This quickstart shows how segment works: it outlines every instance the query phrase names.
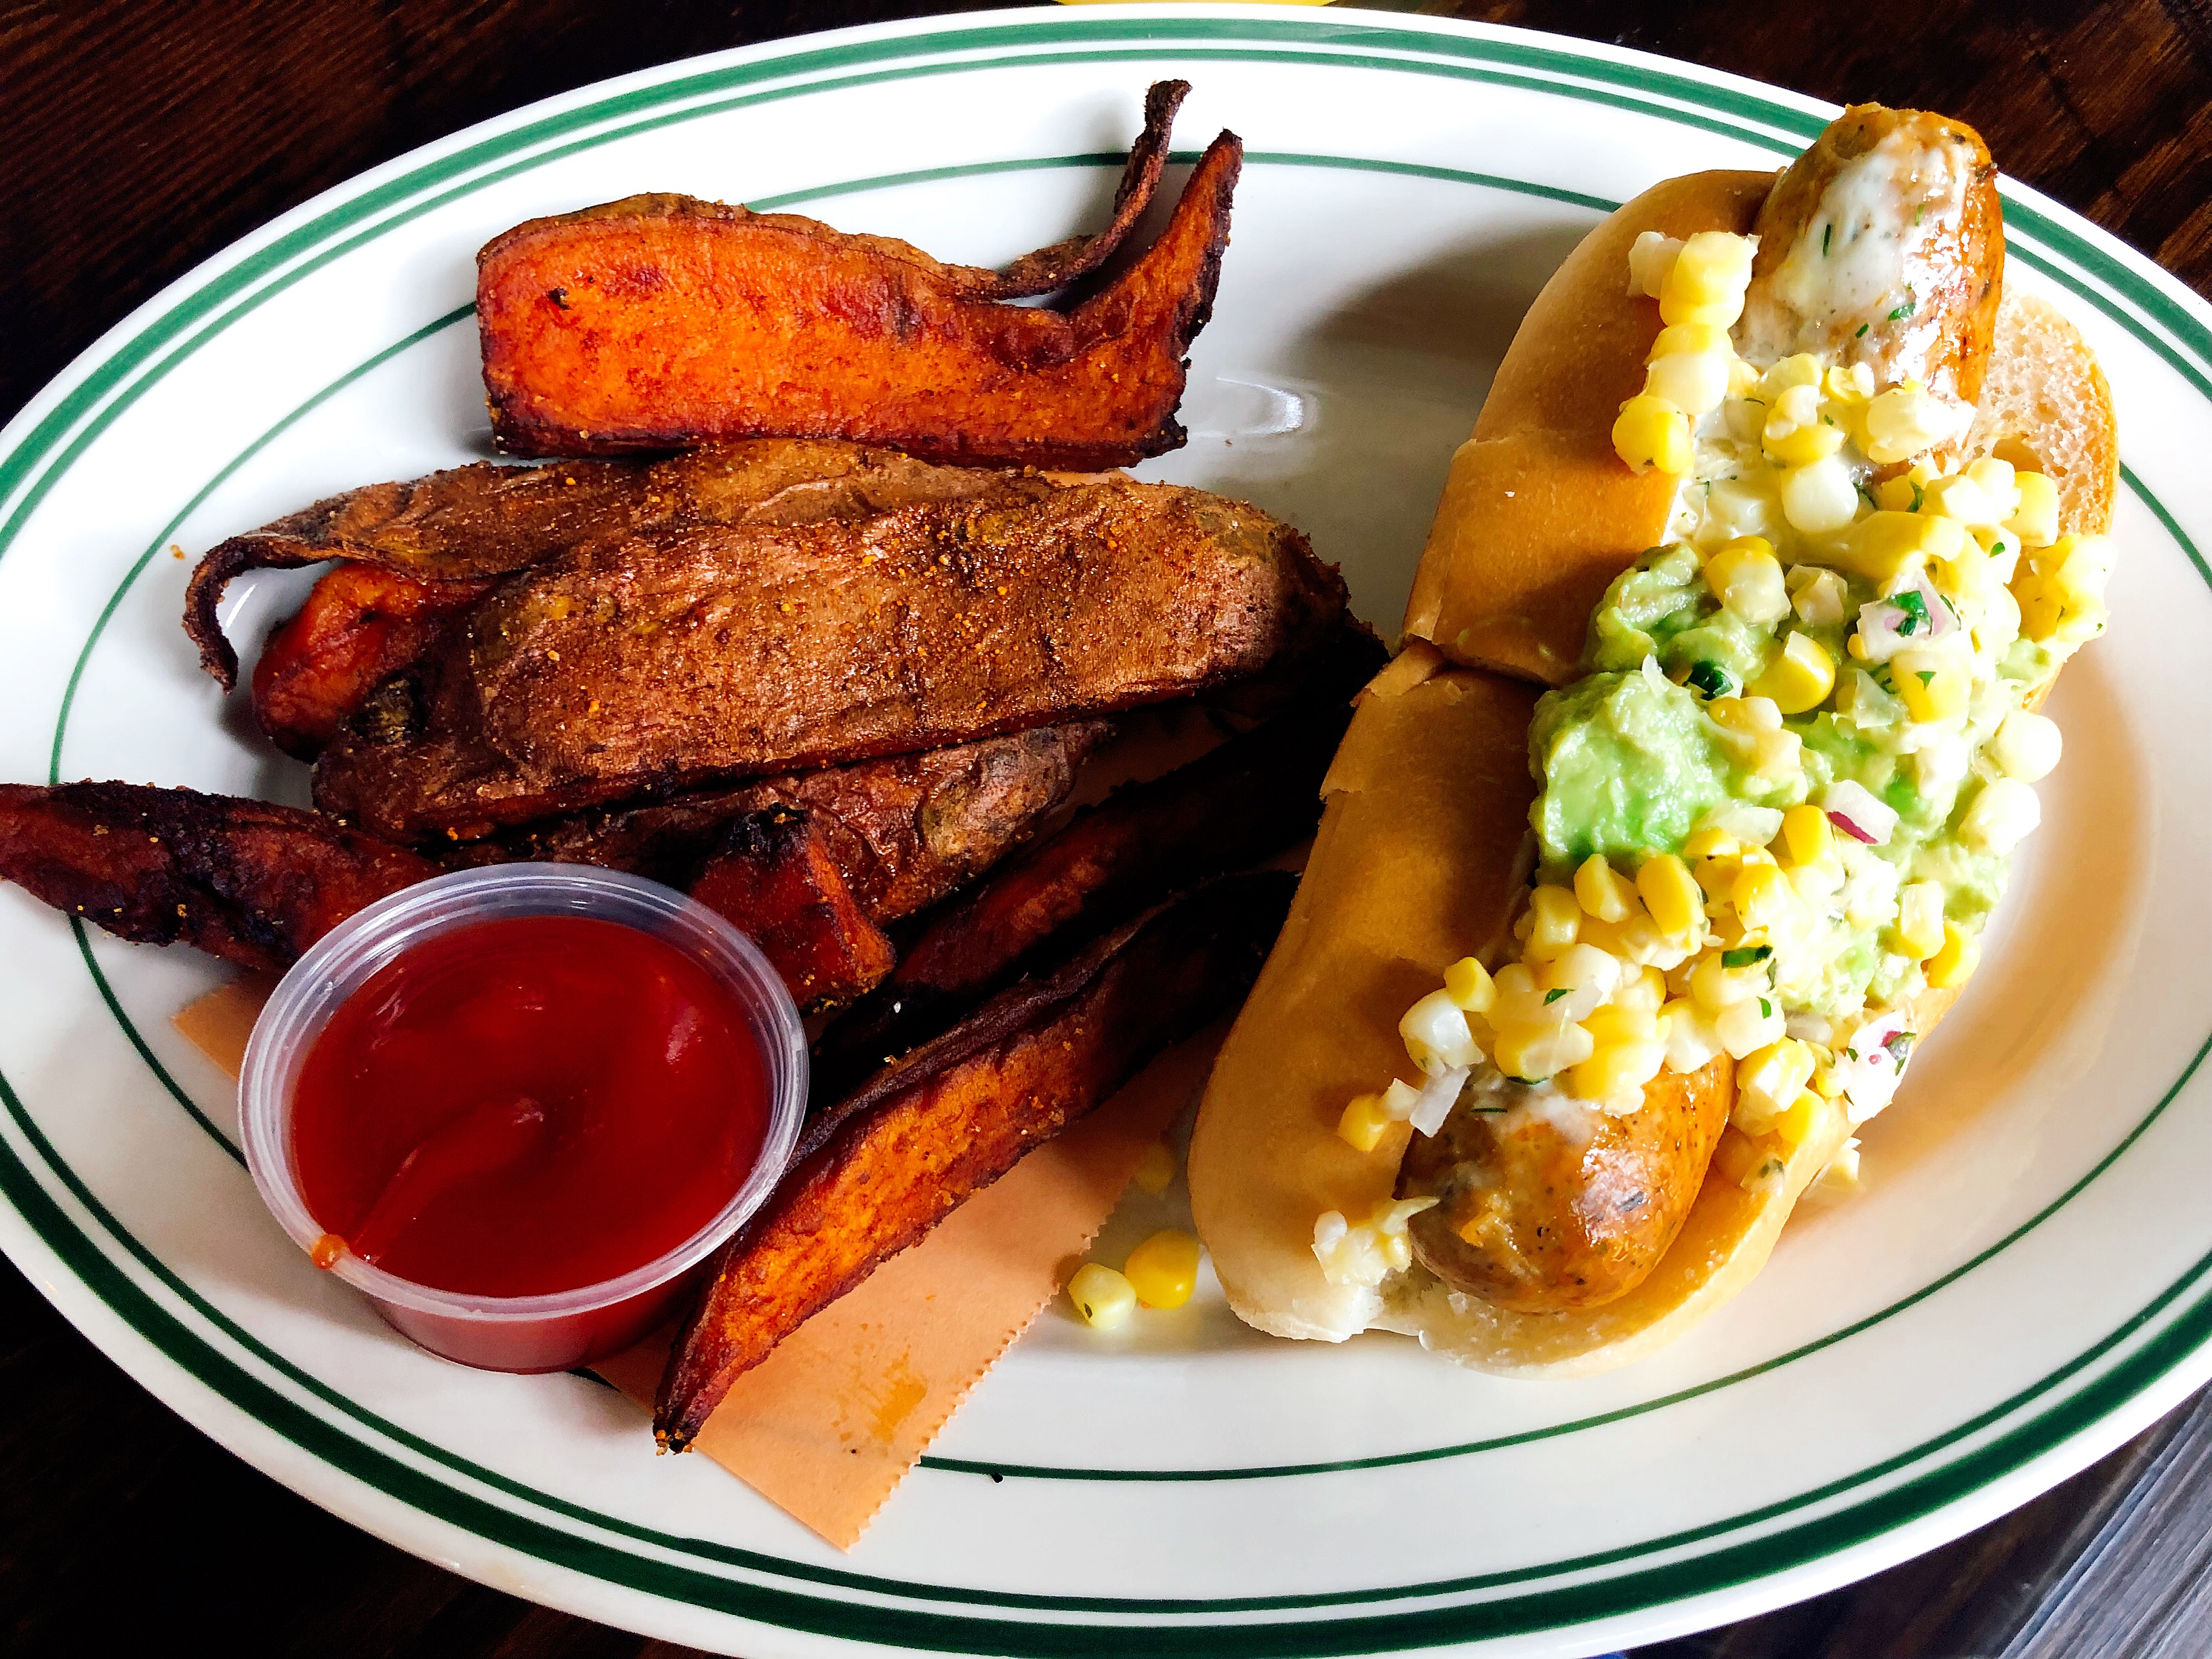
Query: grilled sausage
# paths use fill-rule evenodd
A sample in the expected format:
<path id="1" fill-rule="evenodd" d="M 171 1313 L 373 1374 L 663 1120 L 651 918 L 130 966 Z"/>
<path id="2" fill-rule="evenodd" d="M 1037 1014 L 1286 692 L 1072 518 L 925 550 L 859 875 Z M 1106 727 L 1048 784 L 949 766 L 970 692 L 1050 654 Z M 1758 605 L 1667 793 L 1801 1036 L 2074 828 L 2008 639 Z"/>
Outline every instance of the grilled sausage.
<path id="1" fill-rule="evenodd" d="M 1592 1306 L 1611 1300 L 1639 1283 L 1671 1244 L 1695 1197 L 1733 1103 L 1733 1067 L 1725 1054 L 1692 1074 L 1663 1072 L 1646 1087 L 1642 1108 L 1622 1116 L 1504 1078 L 1468 1091 L 1435 1137 L 1414 1137 L 1401 1164 L 1395 1194 L 1401 1198 L 1436 1197 L 1440 1203 L 1413 1218 L 1409 1228 L 1417 1259 L 1450 1285 L 1510 1311 L 1534 1313 Z"/>
<path id="2" fill-rule="evenodd" d="M 2003 261 L 2003 234 L 1994 164 L 1979 135 L 1962 123 L 1931 113 L 1867 105 L 1850 107 L 1778 178 L 1753 227 L 1760 240 L 1736 343 L 1744 357 L 1762 364 L 1802 350 L 1869 365 L 1884 386 L 1915 379 L 1938 394 L 1969 404 L 1978 399 L 1995 329 Z"/>

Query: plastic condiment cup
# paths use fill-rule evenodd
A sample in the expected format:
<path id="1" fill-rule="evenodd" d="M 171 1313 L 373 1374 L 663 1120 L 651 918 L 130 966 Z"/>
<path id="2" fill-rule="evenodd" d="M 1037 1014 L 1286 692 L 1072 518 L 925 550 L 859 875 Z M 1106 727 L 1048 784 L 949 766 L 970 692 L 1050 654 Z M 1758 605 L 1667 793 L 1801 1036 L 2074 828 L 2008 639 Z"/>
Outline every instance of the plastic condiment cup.
<path id="1" fill-rule="evenodd" d="M 809 1079 L 808 1050 L 797 1010 L 783 982 L 748 938 L 720 915 L 673 890 L 639 878 L 582 866 L 523 862 L 453 873 L 404 890 L 366 908 L 313 945 L 283 978 L 255 1025 L 244 1059 L 240 1084 L 241 1123 L 248 1166 L 263 1200 L 291 1238 L 310 1254 L 327 1231 L 309 1212 L 299 1188 L 292 1125 L 294 1091 L 312 1045 L 338 1007 L 371 976 L 406 951 L 436 936 L 489 921 L 544 915 L 617 922 L 657 936 L 708 970 L 744 1013 L 762 1059 L 768 1123 L 757 1160 L 743 1184 L 704 1227 L 663 1255 L 619 1276 L 573 1290 L 515 1297 L 472 1295 L 438 1289 L 394 1275 L 345 1250 L 328 1270 L 360 1291 L 393 1328 L 427 1350 L 474 1367 L 523 1373 L 570 1369 L 628 1347 L 672 1314 L 694 1269 L 726 1241 L 767 1198 L 786 1168 L 804 1115 Z"/>

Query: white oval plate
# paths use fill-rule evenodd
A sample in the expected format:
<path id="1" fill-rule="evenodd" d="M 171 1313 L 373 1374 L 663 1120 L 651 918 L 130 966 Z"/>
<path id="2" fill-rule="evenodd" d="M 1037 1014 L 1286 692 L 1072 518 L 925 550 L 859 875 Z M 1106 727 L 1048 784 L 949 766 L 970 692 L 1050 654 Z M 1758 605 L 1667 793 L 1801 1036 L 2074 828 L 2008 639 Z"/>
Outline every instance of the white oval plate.
<path id="1" fill-rule="evenodd" d="M 1532 1386 L 1462 1373 L 1390 1337 L 1326 1349 L 1251 1336 L 1212 1298 L 1097 1339 L 1056 1310 L 995 1370 L 850 1556 L 838 1554 L 702 1459 L 656 1459 L 634 1409 L 590 1381 L 475 1374 L 414 1351 L 292 1248 L 261 1210 L 234 1153 L 234 1090 L 171 1031 L 167 1016 L 223 971 L 191 951 L 133 948 L 0 891 L 0 1243 L 74 1322 L 177 1410 L 264 1470 L 373 1532 L 492 1584 L 665 1638 L 769 1658 L 864 1644 L 996 1654 L 1340 1654 L 1455 1644 L 1487 1653 L 1583 1654 L 1740 1617 L 1865 1574 L 1986 1521 L 2102 1454 L 2212 1374 L 2212 1085 L 2196 1074 L 2212 1029 L 2211 574 L 2193 546 L 2212 545 L 2212 313 L 2142 258 L 2029 191 L 2007 185 L 2011 280 L 2060 301 L 2094 341 L 2123 410 L 2126 476 L 2111 629 L 2057 693 L 2069 744 L 1978 985 L 1868 1139 L 1866 1194 L 1798 1222 L 1756 1285 L 1674 1351 L 1613 1376 Z M 1832 112 L 1801 97 L 1599 46 L 1395 16 L 1231 6 L 1024 12 L 860 29 L 684 63 L 556 99 L 430 147 L 317 199 L 184 279 L 102 339 L 0 436 L 0 778 L 125 777 L 300 799 L 305 781 L 200 674 L 178 624 L 188 554 L 330 492 L 482 455 L 487 441 L 469 312 L 476 247 L 516 221 L 652 188 L 794 209 L 988 264 L 1098 221 L 1149 81 L 1188 77 L 1183 149 L 1231 125 L 1249 146 L 1216 317 L 1194 349 L 1187 449 L 1144 471 L 1243 494 L 1306 527 L 1377 623 L 1395 624 L 1440 482 L 1528 300 L 1601 212 L 1662 176 L 1704 167 L 1778 166 Z M 241 585 L 229 625 L 251 641 L 293 600 L 300 577 Z"/>

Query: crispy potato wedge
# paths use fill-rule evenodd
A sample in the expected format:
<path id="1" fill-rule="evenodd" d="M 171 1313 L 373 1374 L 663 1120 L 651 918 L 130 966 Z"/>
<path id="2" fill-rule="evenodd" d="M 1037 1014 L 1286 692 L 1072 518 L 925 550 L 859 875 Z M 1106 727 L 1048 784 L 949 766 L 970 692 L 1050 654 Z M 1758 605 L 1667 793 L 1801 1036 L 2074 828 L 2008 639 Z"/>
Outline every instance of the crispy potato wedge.
<path id="1" fill-rule="evenodd" d="M 920 750 L 1185 696 L 1330 647 L 1346 601 L 1341 577 L 1316 562 L 1301 534 L 1253 507 L 1190 489 L 1112 481 L 1047 489 L 1037 500 L 930 501 L 866 518 L 793 526 L 712 525 L 662 530 L 577 551 L 510 577 L 444 635 L 434 657 L 381 687 L 316 764 L 317 804 L 395 842 L 477 837 L 497 828 L 657 790 Z"/>
<path id="2" fill-rule="evenodd" d="M 437 872 L 434 866 L 410 852 L 380 842 L 312 812 L 258 801 L 117 782 L 83 782 L 46 787 L 0 783 L 0 878 L 16 882 L 41 901 L 127 939 L 154 944 L 186 943 L 250 969 L 282 969 L 329 931 L 370 902 Z"/>
<path id="3" fill-rule="evenodd" d="M 752 939 L 802 1009 L 811 1010 L 848 1000 L 884 979 L 896 960 L 890 942 L 868 916 L 848 885 L 825 842 L 804 812 L 774 809 L 743 815 L 727 826 L 721 850 L 712 857 L 690 890 L 691 897 L 729 920 Z"/>
<path id="4" fill-rule="evenodd" d="M 611 455 L 771 434 L 833 436 L 891 445 L 933 459 L 1080 469 L 1125 465 L 1181 446 L 1185 433 L 1173 417 L 1184 388 L 1188 347 L 1211 314 L 1243 148 L 1226 131 L 1205 151 L 1159 240 L 1109 281 L 1066 311 L 1003 303 L 998 298 L 1088 267 L 1096 242 L 1072 258 L 1049 249 L 1000 276 L 945 266 L 902 241 L 839 232 L 811 219 L 667 195 L 644 195 L 515 227 L 480 252 L 477 299 L 487 391 L 497 441 L 517 455 Z M 1125 232 L 1142 205 L 1126 183 L 1115 224 Z M 1164 122 L 1147 163 L 1155 179 Z"/>
<path id="5" fill-rule="evenodd" d="M 807 1125 L 790 1172 L 764 1210 L 717 1256 L 701 1298 L 682 1328 L 656 1401 L 655 1431 L 665 1449 L 684 1450 L 737 1376 L 753 1367 L 807 1317 L 866 1279 L 881 1261 L 919 1240 L 960 1202 L 1006 1172 L 1027 1152 L 1100 1104 L 1158 1051 L 1188 1035 L 1244 994 L 1283 919 L 1295 882 L 1281 872 L 1224 878 L 1110 932 L 1050 977 L 1015 987 Z"/>
<path id="6" fill-rule="evenodd" d="M 893 922 L 933 904 L 1023 842 L 1067 798 L 1082 763 L 1114 733 L 1111 722 L 1095 720 L 1034 728 L 977 742 L 580 813 L 475 842 L 453 844 L 439 859 L 450 868 L 523 860 L 582 863 L 629 872 L 688 890 L 737 817 L 774 808 L 805 812 L 831 852 L 848 884 L 872 921 Z"/>
<path id="7" fill-rule="evenodd" d="M 1047 840 L 1013 858 L 929 921 L 908 947 L 890 978 L 829 1031 L 815 1058 L 817 1085 L 836 1091 L 933 1033 L 1048 951 L 1064 951 L 1172 892 L 1205 878 L 1259 863 L 1310 835 L 1321 815 L 1320 785 L 1351 717 L 1351 696 L 1383 659 L 1380 643 L 1361 629 L 1366 650 L 1350 652 L 1299 701 L 1265 723 L 1162 777 L 1125 786 Z"/>

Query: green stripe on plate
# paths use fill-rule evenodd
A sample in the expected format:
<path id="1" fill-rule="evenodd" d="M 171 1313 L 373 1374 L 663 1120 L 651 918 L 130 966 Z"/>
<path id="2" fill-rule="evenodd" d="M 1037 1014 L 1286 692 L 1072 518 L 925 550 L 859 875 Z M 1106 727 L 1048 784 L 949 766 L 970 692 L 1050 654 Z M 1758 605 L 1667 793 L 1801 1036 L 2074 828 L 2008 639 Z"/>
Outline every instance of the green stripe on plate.
<path id="1" fill-rule="evenodd" d="M 837 86 L 1051 62 L 1228 58 L 1449 75 L 1615 105 L 1784 152 L 1819 130 L 1824 118 L 1758 94 L 1536 41 L 1428 33 L 1331 20 L 1123 19 L 1101 16 L 883 38 L 755 57 L 668 83 L 606 96 L 479 139 L 321 210 L 153 314 L 78 379 L 0 461 L 0 501 L 23 489 L 0 533 L 1 556 L 52 483 L 121 410 L 215 334 L 312 270 L 435 206 L 576 149 L 740 105 L 820 93 L 825 84 L 787 85 L 682 111 L 667 106 L 763 81 L 896 62 Z M 1358 1619 L 1251 1626 L 1050 1625 L 883 1608 L 742 1583 L 587 1540 L 451 1486 L 362 1443 L 248 1372 L 158 1304 L 63 1213 L 9 1146 L 0 1163 L 0 1188 L 71 1271 L 150 1342 L 263 1423 L 379 1491 L 518 1551 L 651 1594 L 803 1630 L 905 1645 L 1041 1654 L 1109 1651 L 1139 1632 L 1149 1651 L 1285 1653 L 1370 1651 L 1547 1628 L 1648 1608 L 1685 1595 L 1785 1571 L 1933 1514 L 2094 1426 L 2191 1358 L 2212 1333 L 2212 1298 L 2200 1297 L 2067 1399 L 1949 1463 L 1821 1519 L 1680 1564 L 1486 1603 Z M 396 1430 L 264 1350 L 190 1290 L 114 1220 L 58 1158 L 2 1077 L 0 1099 L 37 1154 L 142 1267 L 223 1334 L 328 1405 L 411 1450 L 550 1513 L 701 1559 L 842 1589 L 1006 1607 L 1124 1613 L 1154 1606 L 1125 1600 L 1008 1596 L 873 1578 L 659 1534 L 546 1497 Z M 2211 365 L 2212 336 L 2195 313 L 2087 240 L 2019 203 L 2022 228 L 2087 270 Z M 1981 1431 L 2118 1352 L 2195 1287 L 2192 1273 L 2091 1349 L 1997 1410 L 1894 1461 L 1773 1509 L 1781 1514 L 1842 1494 Z M 1160 1603 L 1174 1612 L 1358 1604 L 1468 1589 L 1577 1570 L 1561 1562 L 1521 1574 L 1312 1598 Z M 2030 255 L 2201 387 L 2203 374 L 2136 316 L 2089 289 L 2054 261 Z M 1119 39 L 1130 46 L 945 62 L 942 53 Z M 420 193 L 556 139 L 569 141 L 422 199 Z M 1279 164 L 1368 167 L 1358 159 L 1274 155 Z M 1383 162 L 1380 169 L 1445 178 L 1451 171 Z M 380 213 L 386 218 L 333 246 L 328 239 Z M 655 113 L 617 130 L 590 128 L 643 110 Z M 1668 1547 L 1661 1540 L 1616 1553 L 1624 1560 Z M 1266 47 L 1200 48 L 1208 40 L 1271 43 Z M 2144 491 L 2160 521 L 2179 534 L 2169 514 Z M 1755 1522 L 1740 1516 L 1700 1535 Z M 823 186 L 823 195 L 873 185 Z"/>

